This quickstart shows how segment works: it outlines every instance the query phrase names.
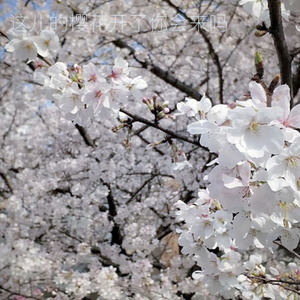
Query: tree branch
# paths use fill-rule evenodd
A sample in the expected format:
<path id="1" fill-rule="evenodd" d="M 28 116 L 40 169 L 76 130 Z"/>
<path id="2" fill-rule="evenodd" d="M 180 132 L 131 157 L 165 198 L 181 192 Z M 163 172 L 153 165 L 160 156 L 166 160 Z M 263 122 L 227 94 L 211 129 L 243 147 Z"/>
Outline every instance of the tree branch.
<path id="1" fill-rule="evenodd" d="M 298 93 L 300 88 L 300 61 L 299 61 L 294 74 L 293 77 L 293 91 L 295 97 Z M 297 104 L 296 102 L 295 104 Z"/>
<path id="2" fill-rule="evenodd" d="M 270 17 L 271 25 L 270 32 L 272 35 L 278 58 L 279 62 L 282 84 L 286 84 L 290 87 L 291 93 L 292 98 L 293 94 L 292 73 L 291 66 L 292 59 L 286 43 L 283 26 L 282 20 L 281 7 L 281 0 L 268 0 L 268 4 L 270 13 Z M 291 107 L 293 105 L 291 99 Z"/>
<path id="3" fill-rule="evenodd" d="M 201 35 L 207 45 L 209 51 L 209 55 L 210 55 L 217 68 L 217 70 L 219 78 L 219 102 L 222 104 L 224 101 L 223 89 L 224 83 L 223 73 L 223 69 L 221 64 L 220 59 L 214 48 L 212 43 L 208 35 L 203 28 L 199 28 L 198 31 Z M 174 4 L 169 0 L 163 0 L 170 6 L 175 9 L 177 13 L 181 15 L 192 24 L 195 22 L 192 18 L 188 17 L 184 11 Z"/>
<path id="4" fill-rule="evenodd" d="M 102 180 L 101 178 L 100 180 L 104 186 L 105 185 L 108 188 L 109 192 L 107 196 L 107 198 L 109 209 L 109 217 L 108 215 L 109 220 L 113 222 L 114 225 L 113 226 L 111 234 L 112 234 L 111 245 L 116 244 L 120 246 L 121 250 L 123 250 L 122 247 L 123 237 L 121 233 L 121 229 L 119 225 L 114 219 L 117 215 L 117 208 L 115 200 L 113 197 L 112 193 L 112 189 L 110 185 Z"/>
<path id="5" fill-rule="evenodd" d="M 13 189 L 5 173 L 1 171 L 0 172 L 0 176 L 3 180 L 7 187 L 10 193 L 13 194 Z"/>
<path id="6" fill-rule="evenodd" d="M 293 254 L 299 259 L 300 259 L 300 255 L 294 251 L 292 250 L 287 249 L 282 243 L 276 240 L 272 242 L 275 244 L 277 244 L 277 245 L 282 247 L 288 251 Z"/>
<path id="7" fill-rule="evenodd" d="M 78 131 L 84 140 L 87 146 L 94 147 L 95 147 L 95 145 L 93 141 L 87 132 L 85 128 L 78 124 L 75 124 L 75 126 Z"/>
<path id="8" fill-rule="evenodd" d="M 140 122 L 149 126 L 160 130 L 168 135 L 173 138 L 181 140 L 197 146 L 207 151 L 210 151 L 205 147 L 201 146 L 198 142 L 190 138 L 185 135 L 175 132 L 169 129 L 163 127 L 158 124 L 156 124 L 144 118 L 134 114 L 128 111 L 123 108 L 120 108 L 120 111 L 124 113 L 130 117 L 135 121 Z"/>
<path id="9" fill-rule="evenodd" d="M 135 49 L 131 47 L 125 42 L 119 39 L 118 39 L 114 41 L 113 40 L 113 44 L 120 48 L 125 48 L 129 50 L 131 55 L 133 56 L 136 61 L 140 63 L 143 68 L 148 70 L 155 75 L 171 85 L 187 95 L 197 100 L 199 100 L 202 98 L 202 94 L 197 91 L 183 82 L 179 80 L 158 66 L 155 65 L 149 62 L 140 60 L 135 54 Z"/>
<path id="10" fill-rule="evenodd" d="M 127 205 L 132 202 L 132 201 L 141 190 L 149 183 L 155 178 L 160 175 L 158 174 L 152 174 L 152 176 L 141 185 L 133 194 L 129 200 L 127 200 L 126 205 Z"/>
<path id="11" fill-rule="evenodd" d="M 276 285 L 281 287 L 286 290 L 290 291 L 296 294 L 300 295 L 300 291 L 297 289 L 289 287 L 288 285 L 299 285 L 300 283 L 298 282 L 294 282 L 282 280 L 276 280 L 268 279 L 264 277 L 249 275 L 245 275 L 251 280 L 252 280 L 266 284 Z"/>

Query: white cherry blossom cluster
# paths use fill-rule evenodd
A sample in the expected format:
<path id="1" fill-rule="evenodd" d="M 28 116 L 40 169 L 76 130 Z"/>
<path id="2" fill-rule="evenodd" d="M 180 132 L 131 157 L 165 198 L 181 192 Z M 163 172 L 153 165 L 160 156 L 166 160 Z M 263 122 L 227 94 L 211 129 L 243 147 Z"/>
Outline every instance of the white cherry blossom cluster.
<path id="1" fill-rule="evenodd" d="M 240 0 L 239 5 L 243 5 L 243 9 L 248 13 L 252 15 L 261 21 L 265 21 L 268 25 L 269 23 L 269 14 L 268 1 L 266 0 Z M 286 9 L 285 4 L 286 3 L 282 3 L 281 6 L 282 16 L 286 21 L 288 20 L 290 15 L 290 11 Z M 290 2 L 289 5 L 292 5 L 294 1 L 290 0 L 291 1 L 284 1 L 286 2 Z"/>
<path id="2" fill-rule="evenodd" d="M 270 97 L 259 83 L 250 82 L 251 98 L 245 101 L 238 101 L 232 105 L 214 105 L 205 95 L 200 102 L 190 98 L 178 105 L 179 114 L 194 118 L 196 122 L 188 126 L 189 133 L 201 136 L 200 143 L 218 156 L 210 165 L 217 164 L 206 178 L 209 182 L 208 189 L 199 191 L 199 198 L 192 206 L 178 201 L 178 220 L 186 222 L 186 229 L 181 231 L 179 241 L 183 253 L 192 256 L 202 270 L 194 273 L 195 282 L 201 282 L 201 293 L 212 299 L 211 295 L 231 299 L 238 296 L 248 299 L 260 299 L 265 296 L 274 299 L 285 299 L 295 295 L 282 286 L 269 284 L 264 281 L 260 284 L 258 277 L 269 281 L 288 278 L 299 278 L 300 271 L 296 263 L 290 262 L 279 266 L 267 265 L 279 244 L 292 253 L 299 243 L 300 229 L 300 133 L 300 105 L 290 110 L 290 92 L 287 86 L 279 86 Z M 64 63 L 58 62 L 48 68 L 46 73 L 37 68 L 34 79 L 45 86 L 47 97 L 54 100 L 65 118 L 79 124 L 84 124 L 97 113 L 102 118 L 112 115 L 117 116 L 120 107 L 131 95 L 137 100 L 142 99 L 141 90 L 147 87 L 147 83 L 140 77 L 130 78 L 128 64 L 125 60 L 116 57 L 111 73 L 104 75 L 94 63 L 82 66 L 76 65 L 69 67 Z M 137 260 L 133 265 L 130 286 L 142 294 L 146 292 L 154 299 L 161 299 L 162 295 L 167 299 L 176 299 L 177 289 L 170 279 L 174 276 L 180 278 L 178 286 L 182 291 L 187 281 L 186 293 L 191 292 L 193 288 L 189 278 L 181 282 L 180 266 L 163 271 L 156 275 L 149 257 L 158 245 L 156 230 L 162 222 L 156 217 L 151 217 L 150 210 L 136 204 L 125 222 L 121 217 L 121 208 L 116 219 L 122 224 L 125 235 L 121 245 L 127 254 Z M 123 299 L 123 292 L 119 286 L 120 277 L 114 267 L 100 267 L 96 262 L 88 272 L 76 261 L 69 264 L 73 267 L 66 268 L 66 262 L 55 277 L 56 285 L 66 291 L 66 299 L 71 295 L 80 299 L 93 291 L 104 299 Z M 38 55 L 45 58 L 50 54 L 49 49 L 55 49 L 59 38 L 51 31 L 43 31 L 39 37 L 15 36 L 6 47 L 7 51 L 14 52 L 17 58 L 28 62 L 36 60 Z M 82 203 L 87 203 L 97 195 L 87 194 L 86 198 L 80 198 L 80 206 L 70 200 L 51 199 L 54 214 L 58 220 L 69 217 L 63 221 L 86 238 L 93 238 L 92 233 L 86 231 L 94 222 L 95 216 L 82 211 Z M 28 252 L 25 244 L 13 249 L 25 249 L 12 258 L 13 265 L 12 272 L 16 277 L 34 276 L 37 269 L 41 278 L 49 275 L 53 264 L 46 251 L 42 254 L 39 247 L 28 245 Z M 101 232 L 102 227 L 111 232 L 112 224 L 104 213 L 97 217 L 98 224 L 94 232 Z M 90 253 L 88 243 L 81 243 L 78 248 L 78 257 L 82 263 Z M 83 183 L 72 186 L 70 194 L 79 195 L 84 194 Z M 175 163 L 175 172 L 191 165 L 188 160 Z M 112 247 L 107 246 L 107 258 L 110 254 L 116 261 L 122 257 L 117 250 L 113 254 Z M 111 173 L 120 173 L 120 166 L 106 165 Z M 254 9 L 266 1 L 241 1 L 252 3 Z M 11 197 L 8 205 L 13 206 L 10 210 L 15 213 L 16 207 Z M 100 244 L 104 249 L 108 238 L 105 234 Z M 82 217 L 69 215 L 70 207 Z M 49 188 L 49 177 L 46 171 L 45 185 Z M 11 248 L 2 246 L 3 253 L 9 253 Z M 77 169 L 81 161 L 77 158 L 74 163 Z M 100 172 L 98 163 L 91 169 Z M 126 269 L 127 264 L 122 262 L 120 269 Z M 65 169 L 70 170 L 70 164 L 67 160 Z M 139 216 L 140 211 L 144 211 L 145 219 Z M 140 264 L 139 257 L 148 258 Z M 69 206 L 63 207 L 60 202 L 66 202 Z M 0 263 L 5 267 L 5 260 L 0 259 Z M 62 169 L 61 160 L 56 168 Z M 136 299 L 146 299 L 137 294 Z M 29 177 L 24 170 L 23 177 Z M 194 287 L 195 293 L 199 287 Z"/>
<path id="3" fill-rule="evenodd" d="M 49 67 L 45 75 L 43 65 L 37 64 L 37 68 L 34 74 L 34 79 L 46 88 L 46 96 L 54 101 L 60 109 L 65 118 L 81 125 L 86 124 L 93 115 L 99 114 L 101 118 L 105 118 L 118 115 L 120 105 L 125 103 L 128 97 L 131 96 L 138 100 L 142 100 L 142 94 L 141 90 L 147 87 L 146 81 L 140 76 L 133 78 L 129 78 L 129 72 L 128 63 L 118 56 L 114 61 L 114 65 L 110 74 L 103 74 L 95 64 L 89 63 L 82 67 L 76 64 L 70 68 L 64 62 L 57 62 Z M 9 32 L 10 41 L 4 48 L 9 52 L 13 52 L 18 60 L 30 62 L 35 61 L 39 55 L 44 58 L 57 50 L 59 46 L 59 39 L 53 30 L 45 30 L 41 32 L 40 36 L 27 36 L 26 30 L 20 34 L 16 35 L 14 31 Z"/>
<path id="4" fill-rule="evenodd" d="M 92 63 L 81 66 L 75 64 L 72 68 L 68 68 L 66 63 L 58 62 L 48 68 L 46 75 L 38 70 L 35 73 L 35 78 L 44 84 L 47 90 L 47 96 L 53 99 L 66 119 L 73 121 L 78 124 L 83 125 L 87 123 L 94 115 L 98 114 L 103 119 L 112 116 L 117 117 L 120 105 L 126 102 L 129 96 L 133 96 L 137 100 L 142 100 L 142 94 L 141 90 L 147 87 L 145 80 L 140 76 L 134 78 L 130 78 L 128 64 L 125 60 L 118 57 L 114 61 L 114 65 L 110 74 L 106 75 L 100 72 L 96 65 Z"/>
<path id="5" fill-rule="evenodd" d="M 240 0 L 239 4 L 242 5 L 244 10 L 251 15 L 252 15 L 260 21 L 266 23 L 266 25 L 270 26 L 270 18 L 269 14 L 268 1 L 266 0 Z M 291 14 L 290 13 L 291 11 L 295 13 L 300 11 L 300 2 L 296 0 L 289 0 L 285 1 L 282 1 L 281 6 L 281 10 L 282 16 L 284 20 L 288 21 Z M 300 31 L 300 27 L 297 25 L 294 27 L 299 31 Z"/>
<path id="6" fill-rule="evenodd" d="M 262 85 L 253 81 L 249 85 L 250 99 L 229 105 L 212 105 L 209 99 L 204 96 L 200 102 L 188 98 L 186 102 L 177 104 L 178 110 L 198 120 L 188 126 L 188 132 L 194 135 L 201 135 L 200 144 L 218 155 L 209 165 L 217 164 L 204 179 L 209 181 L 208 189 L 199 191 L 199 198 L 193 205 L 188 205 L 181 201 L 177 203 L 179 209 L 177 213 L 179 220 L 186 222 L 187 228 L 181 232 L 179 242 L 183 248 L 182 252 L 193 256 L 201 270 L 194 273 L 194 277 L 201 280 L 212 293 L 217 293 L 227 299 L 231 299 L 241 294 L 247 299 L 260 299 L 266 295 L 272 299 L 284 299 L 292 293 L 279 286 L 266 285 L 260 289 L 258 281 L 252 280 L 250 275 L 265 276 L 265 269 L 261 261 L 251 267 L 261 269 L 254 271 L 249 269 L 246 254 L 263 249 L 270 256 L 278 246 L 282 246 L 292 253 L 299 243 L 300 231 L 300 136 L 300 104 L 290 110 L 290 91 L 288 85 L 282 85 L 276 88 L 272 96 L 267 95 Z"/>
<path id="7" fill-rule="evenodd" d="M 85 272 L 81 272 L 70 270 L 61 272 L 57 277 L 55 281 L 57 285 L 65 290 L 67 295 L 67 299 L 75 295 L 77 300 L 85 297 L 87 293 L 98 293 L 100 298 L 103 299 L 115 300 L 122 299 L 122 292 L 118 285 L 118 276 L 115 269 L 111 266 L 109 267 L 104 267 L 100 269 L 92 269 L 90 273 Z"/>
<path id="8" fill-rule="evenodd" d="M 29 61 L 27 62 L 35 61 L 39 55 L 42 57 L 48 57 L 51 53 L 55 53 L 58 49 L 60 45 L 58 37 L 53 30 L 43 30 L 39 36 L 28 36 L 25 28 L 22 30 L 17 31 L 13 30 L 9 30 L 8 34 L 7 34 L 10 39 L 9 43 L 7 43 L 5 47 L 6 51 L 10 52 L 14 52 L 16 58 L 21 61 Z"/>

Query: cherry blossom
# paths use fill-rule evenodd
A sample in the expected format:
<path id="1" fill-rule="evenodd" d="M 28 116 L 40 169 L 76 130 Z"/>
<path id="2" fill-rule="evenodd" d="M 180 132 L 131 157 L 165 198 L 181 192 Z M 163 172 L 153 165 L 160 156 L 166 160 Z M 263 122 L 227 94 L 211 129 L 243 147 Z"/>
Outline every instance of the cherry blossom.
<path id="1" fill-rule="evenodd" d="M 249 14 L 253 14 L 256 18 L 260 18 L 262 14 L 267 8 L 267 1 L 265 0 L 258 0 L 260 1 L 254 0 L 242 0 L 238 3 L 241 5 L 243 5 L 243 7 Z"/>
<path id="2" fill-rule="evenodd" d="M 22 61 L 24 60 L 28 60 L 28 62 L 36 60 L 38 54 L 44 57 L 49 56 L 50 50 L 54 52 L 59 48 L 59 42 L 58 37 L 53 30 L 43 30 L 39 36 L 29 36 L 25 28 L 21 33 L 16 35 L 12 30 L 11 38 L 12 37 L 9 43 L 6 44 L 5 49 L 9 52 L 13 52 L 17 59 Z"/>
<path id="3" fill-rule="evenodd" d="M 300 151 L 300 138 L 298 137 L 290 146 L 285 148 L 280 154 L 272 157 L 267 161 L 266 167 L 268 171 L 269 177 L 270 180 L 275 179 L 282 177 L 289 183 L 291 187 L 295 192 L 299 191 L 298 178 L 300 178 L 300 159 L 299 155 Z"/>
<path id="4" fill-rule="evenodd" d="M 53 30 L 43 30 L 40 35 L 40 36 L 34 38 L 35 45 L 37 49 L 38 54 L 39 54 L 44 57 L 45 57 L 49 56 L 51 52 L 58 50 L 59 46 L 59 39 L 58 37 Z"/>
<path id="5" fill-rule="evenodd" d="M 76 83 L 72 83 L 71 87 L 67 87 L 64 93 L 60 98 L 59 101 L 59 105 L 62 110 L 67 113 L 68 112 L 75 114 L 83 107 L 82 94 L 81 90 L 79 89 L 77 84 Z"/>
<path id="6" fill-rule="evenodd" d="M 143 97 L 142 94 L 141 90 L 145 89 L 147 86 L 147 84 L 145 80 L 140 76 L 137 77 L 132 79 L 124 79 L 124 83 L 126 87 L 129 91 L 131 95 L 133 95 L 136 100 L 140 100 Z"/>
<path id="7" fill-rule="evenodd" d="M 232 122 L 232 128 L 228 132 L 228 141 L 235 144 L 238 150 L 255 158 L 264 157 L 265 152 L 272 153 L 279 153 L 283 148 L 284 144 L 283 135 L 280 129 L 274 126 L 268 125 L 271 121 L 282 113 L 280 109 L 270 108 L 269 107 L 263 108 L 258 111 L 251 107 L 241 108 L 237 107 L 229 113 L 229 118 Z"/>
<path id="8" fill-rule="evenodd" d="M 90 90 L 87 91 L 83 98 L 83 102 L 89 106 L 92 106 L 93 109 L 95 114 L 99 113 L 101 111 L 103 104 L 105 101 L 106 95 L 108 92 L 110 87 L 107 83 L 103 82 L 93 86 Z"/>
<path id="9" fill-rule="evenodd" d="M 128 79 L 127 75 L 129 74 L 128 63 L 123 59 L 119 57 L 116 57 L 114 61 L 114 65 L 112 71 L 112 72 L 109 76 L 110 79 L 115 83 L 122 83 L 123 80 L 127 81 Z"/>
<path id="10" fill-rule="evenodd" d="M 101 82 L 105 82 L 105 80 L 100 73 L 98 69 L 93 63 L 89 63 L 89 64 L 83 66 L 83 78 L 85 81 L 87 86 L 91 85 L 95 85 L 97 83 Z"/>
<path id="11" fill-rule="evenodd" d="M 17 59 L 22 61 L 25 60 L 34 61 L 37 57 L 37 49 L 33 39 L 28 38 L 20 40 L 18 39 L 12 39 L 5 47 L 5 49 L 9 52 L 15 52 L 15 55 Z"/>
<path id="12" fill-rule="evenodd" d="M 280 78 L 276 75 L 269 86 L 259 71 L 251 78 L 252 49 L 259 47 L 265 54 L 265 79 L 279 72 L 274 47 L 266 36 L 259 40 L 244 28 L 254 28 L 253 21 L 235 5 L 204 1 L 197 9 L 186 2 L 184 12 L 175 2 L 153 9 L 173 19 L 175 11 L 182 11 L 181 18 L 203 10 L 210 14 L 224 10 L 226 16 L 232 16 L 225 34 L 217 34 L 217 26 L 211 30 L 189 30 L 181 32 L 150 30 L 146 27 L 152 22 L 141 22 L 142 32 L 134 32 L 133 23 L 125 25 L 129 32 L 110 31 L 109 20 L 100 28 L 101 34 L 95 34 L 90 26 L 84 28 L 82 23 L 59 24 L 57 33 L 48 29 L 41 32 L 22 30 L 20 34 L 7 33 L 6 50 L 14 54 L 5 53 L 1 80 L 1 121 L 0 192 L 0 293 L 4 298 L 29 299 L 33 298 L 74 299 L 232 299 L 285 299 L 298 297 L 299 270 L 300 152 L 298 95 L 291 99 L 289 85 L 278 85 Z M 89 1 L 71 1 L 66 6 L 60 1 L 53 1 L 39 12 L 45 18 L 51 9 L 66 18 L 71 9 L 76 18 L 88 12 L 110 14 L 123 11 L 137 16 L 150 12 L 137 0 L 103 3 L 99 8 Z M 267 1 L 242 0 L 238 2 L 261 23 L 257 27 L 271 34 Z M 25 6 L 20 0 L 17 7 L 23 7 L 26 17 L 33 19 L 37 1 L 27 1 Z M 282 3 L 281 12 L 286 21 L 289 14 L 285 8 L 297 7 L 295 0 Z M 294 72 L 297 68 L 297 47 L 292 53 Z M 95 25 L 92 15 L 88 13 L 85 25 Z M 298 43 L 292 34 L 288 39 L 289 48 Z M 292 13 L 292 24 L 284 23 L 292 31 L 297 21 Z M 0 39 L 6 39 L 6 21 Z"/>

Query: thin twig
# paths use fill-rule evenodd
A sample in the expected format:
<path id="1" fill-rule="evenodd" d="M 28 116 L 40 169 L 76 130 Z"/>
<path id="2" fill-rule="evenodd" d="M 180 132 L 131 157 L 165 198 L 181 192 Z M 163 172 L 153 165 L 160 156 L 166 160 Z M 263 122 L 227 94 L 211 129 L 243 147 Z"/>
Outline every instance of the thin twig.
<path id="1" fill-rule="evenodd" d="M 1 171 L 0 172 L 0 177 L 1 177 L 8 188 L 11 194 L 13 194 L 13 189 L 5 173 Z"/>
<path id="2" fill-rule="evenodd" d="M 300 259 L 300 255 L 294 251 L 292 250 L 287 249 L 281 242 L 277 241 L 273 241 L 273 243 L 278 245 L 284 248 L 293 254 L 299 259 Z"/>
<path id="3" fill-rule="evenodd" d="M 185 135 L 178 133 L 169 129 L 165 128 L 160 125 L 150 121 L 144 118 L 134 114 L 128 111 L 123 108 L 120 108 L 120 111 L 124 113 L 130 117 L 135 121 L 148 125 L 151 127 L 158 129 L 162 131 L 168 135 L 172 138 L 178 139 L 189 143 L 200 147 L 205 150 L 208 151 L 208 149 L 207 148 L 202 146 L 196 141 L 190 138 Z"/>
<path id="4" fill-rule="evenodd" d="M 268 284 L 275 285 L 279 286 L 286 290 L 290 291 L 296 294 L 300 295 L 300 291 L 290 287 L 289 287 L 284 284 L 288 284 L 299 285 L 300 283 L 300 282 L 296 283 L 283 281 L 279 280 L 268 279 L 264 277 L 260 277 L 251 275 L 245 275 L 250 279 L 255 280 L 264 284 Z"/>
<path id="5" fill-rule="evenodd" d="M 224 101 L 223 85 L 224 86 L 223 70 L 218 53 L 216 52 L 212 43 L 208 35 L 204 29 L 203 28 L 199 28 L 197 32 L 201 35 L 205 42 L 207 46 L 209 51 L 209 55 L 210 55 L 215 65 L 216 65 L 219 79 L 219 101 L 221 105 Z M 163 0 L 171 7 L 175 9 L 177 13 L 181 15 L 191 24 L 195 23 L 195 21 L 191 18 L 186 15 L 182 9 L 174 4 L 169 0 Z"/>

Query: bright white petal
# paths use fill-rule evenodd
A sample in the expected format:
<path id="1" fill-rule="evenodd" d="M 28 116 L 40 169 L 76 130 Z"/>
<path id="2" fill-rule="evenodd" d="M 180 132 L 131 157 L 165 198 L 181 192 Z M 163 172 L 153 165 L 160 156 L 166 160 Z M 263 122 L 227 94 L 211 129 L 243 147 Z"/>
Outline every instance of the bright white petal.
<path id="1" fill-rule="evenodd" d="M 216 130 L 218 126 L 215 124 L 205 120 L 201 120 L 199 121 L 188 125 L 187 130 L 190 134 L 194 134 L 193 135 L 206 133 L 210 131 Z"/>
<path id="2" fill-rule="evenodd" d="M 265 145 L 265 149 L 270 153 L 275 154 L 279 153 L 283 150 L 284 146 L 284 140 L 282 131 L 279 128 L 271 126 L 262 126 L 261 131 L 262 137 L 263 135 Z"/>
<path id="3" fill-rule="evenodd" d="M 199 110 L 205 113 L 209 112 L 212 106 L 212 104 L 209 98 L 207 98 L 204 94 L 200 101 L 198 105 Z"/>
<path id="4" fill-rule="evenodd" d="M 207 115 L 207 119 L 211 122 L 221 125 L 228 119 L 228 113 L 229 109 L 227 105 L 222 104 L 218 104 L 218 105 L 213 106 Z"/>
<path id="5" fill-rule="evenodd" d="M 281 85 L 275 89 L 272 98 L 272 107 L 278 106 L 282 108 L 283 110 L 283 114 L 280 116 L 282 117 L 286 117 L 289 115 L 290 109 L 290 89 L 288 85 Z"/>
<path id="6" fill-rule="evenodd" d="M 230 169 L 234 167 L 238 162 L 244 159 L 244 155 L 239 151 L 238 150 L 235 145 L 228 143 L 226 143 L 222 148 L 219 154 L 218 161 L 219 164 Z"/>
<path id="7" fill-rule="evenodd" d="M 290 251 L 292 251 L 298 246 L 299 240 L 299 230 L 295 229 L 296 230 L 292 230 L 284 229 L 286 230 L 282 230 L 282 232 L 280 236 L 282 244 L 286 248 Z"/>
<path id="8" fill-rule="evenodd" d="M 266 103 L 267 101 L 266 93 L 264 89 L 261 85 L 254 81 L 251 81 L 249 84 L 249 88 L 251 96 L 251 97 L 255 103 L 259 104 L 260 103 Z"/>

